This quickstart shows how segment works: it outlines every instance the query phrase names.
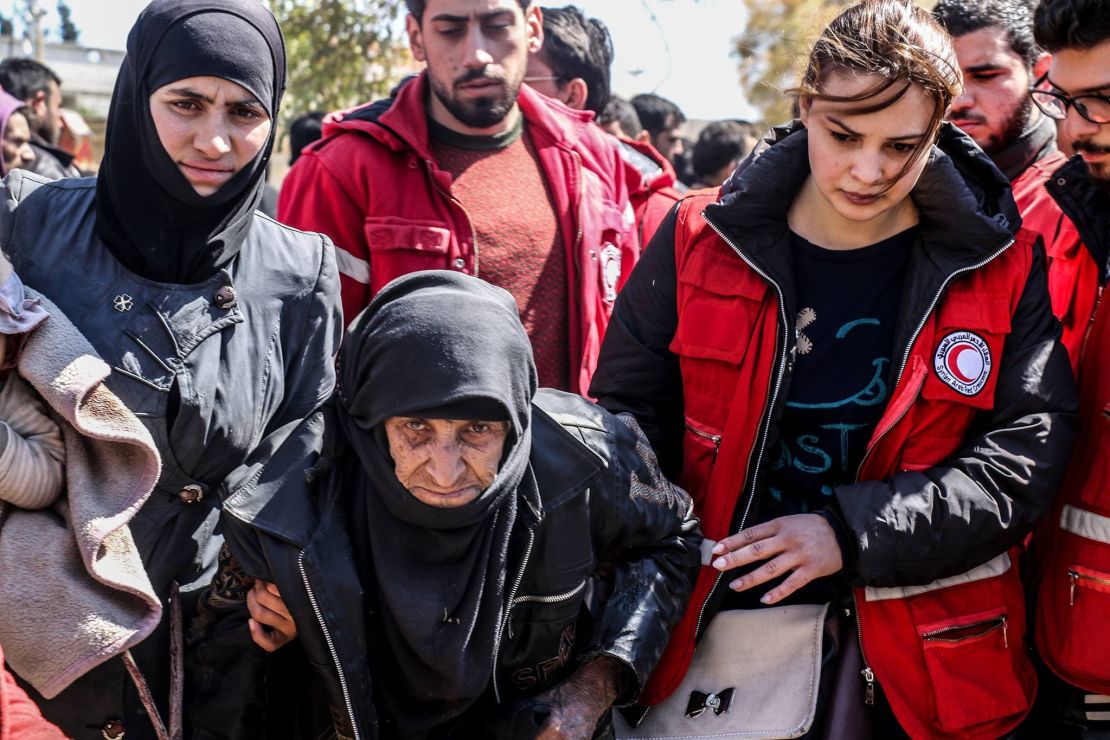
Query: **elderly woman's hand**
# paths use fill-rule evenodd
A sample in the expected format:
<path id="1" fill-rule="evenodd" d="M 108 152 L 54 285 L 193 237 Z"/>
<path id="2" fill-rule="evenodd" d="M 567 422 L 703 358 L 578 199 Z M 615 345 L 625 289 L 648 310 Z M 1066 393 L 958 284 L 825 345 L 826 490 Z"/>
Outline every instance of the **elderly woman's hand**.
<path id="1" fill-rule="evenodd" d="M 551 711 L 547 721 L 537 736 L 537 740 L 588 740 L 593 736 L 599 721 L 616 699 L 621 667 L 616 659 L 604 655 L 584 663 L 568 680 L 536 698 L 549 704 Z"/>
<path id="2" fill-rule="evenodd" d="M 823 516 L 816 514 L 802 514 L 782 517 L 746 529 L 717 543 L 713 550 L 714 560 L 711 565 L 719 571 L 730 570 L 762 560 L 769 560 L 760 567 L 730 583 L 729 587 L 736 591 L 744 591 L 785 575 L 785 580 L 761 598 L 764 604 L 775 604 L 817 578 L 835 574 L 843 568 L 842 554 L 833 528 Z"/>
<path id="3" fill-rule="evenodd" d="M 296 637 L 297 632 L 295 623 L 282 598 L 275 584 L 257 579 L 254 586 L 247 596 L 248 610 L 251 616 L 248 623 L 252 639 L 260 647 L 269 652 L 273 652 Z"/>

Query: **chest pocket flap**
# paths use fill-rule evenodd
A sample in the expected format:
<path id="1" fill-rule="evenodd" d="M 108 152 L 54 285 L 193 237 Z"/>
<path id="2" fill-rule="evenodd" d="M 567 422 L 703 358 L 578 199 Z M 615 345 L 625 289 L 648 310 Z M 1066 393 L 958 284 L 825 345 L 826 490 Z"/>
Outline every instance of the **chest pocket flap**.
<path id="1" fill-rule="evenodd" d="M 981 409 L 991 408 L 1006 336 L 1010 333 L 1012 318 L 1009 293 L 960 291 L 947 297 L 938 309 L 934 339 L 927 358 L 931 368 L 921 395 L 927 400 L 956 402 Z"/>
<path id="2" fill-rule="evenodd" d="M 670 347 L 673 352 L 684 357 L 711 359 L 737 363 L 745 356 L 764 303 L 768 298 L 769 286 L 734 255 L 724 254 L 713 248 L 695 248 L 679 269 L 677 303 L 679 321 L 677 330 Z"/>

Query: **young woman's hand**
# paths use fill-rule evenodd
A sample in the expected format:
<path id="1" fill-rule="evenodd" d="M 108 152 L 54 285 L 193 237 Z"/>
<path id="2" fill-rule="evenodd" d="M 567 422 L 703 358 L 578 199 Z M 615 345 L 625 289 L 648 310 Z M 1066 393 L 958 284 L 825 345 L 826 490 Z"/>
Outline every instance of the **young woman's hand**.
<path id="1" fill-rule="evenodd" d="M 260 647 L 269 652 L 273 652 L 296 637 L 297 632 L 295 623 L 282 598 L 275 584 L 257 580 L 247 596 L 248 610 L 251 616 L 248 623 L 252 640 Z"/>
<path id="2" fill-rule="evenodd" d="M 761 601 L 766 604 L 777 603 L 815 579 L 837 573 L 843 568 L 842 554 L 833 528 L 823 516 L 816 514 L 803 514 L 782 517 L 751 527 L 718 542 L 712 552 L 715 558 L 711 565 L 718 570 L 725 571 L 764 560 L 769 562 L 730 583 L 729 587 L 736 591 L 744 591 L 785 575 L 785 580 L 762 597 Z"/>

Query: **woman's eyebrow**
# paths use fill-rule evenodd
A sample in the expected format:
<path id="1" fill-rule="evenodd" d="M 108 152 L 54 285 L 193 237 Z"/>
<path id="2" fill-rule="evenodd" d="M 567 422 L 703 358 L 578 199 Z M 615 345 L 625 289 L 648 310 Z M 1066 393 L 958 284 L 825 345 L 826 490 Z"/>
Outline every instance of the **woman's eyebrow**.
<path id="1" fill-rule="evenodd" d="M 858 136 L 862 134 L 852 129 L 837 118 L 831 115 L 826 115 L 827 120 L 843 129 L 850 135 Z M 915 133 L 889 137 L 888 140 L 895 141 L 924 138 L 925 133 Z"/>
<path id="2" fill-rule="evenodd" d="M 190 88 L 173 88 L 167 91 L 169 94 L 206 102 L 213 105 L 216 102 L 214 98 L 203 94 Z M 262 104 L 256 98 L 251 97 L 240 100 L 227 102 L 227 106 L 248 106 L 262 108 Z"/>

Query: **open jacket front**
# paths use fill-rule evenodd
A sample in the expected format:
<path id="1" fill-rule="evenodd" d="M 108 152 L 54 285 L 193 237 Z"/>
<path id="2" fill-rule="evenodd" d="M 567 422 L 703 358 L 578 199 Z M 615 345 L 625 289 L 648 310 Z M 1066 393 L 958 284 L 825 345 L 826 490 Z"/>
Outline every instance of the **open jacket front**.
<path id="1" fill-rule="evenodd" d="M 1023 649 L 1024 605 L 1016 564 L 1007 551 L 1021 541 L 1050 502 L 1076 433 L 1074 384 L 1047 294 L 1043 250 L 1032 235 L 1021 230 L 1008 183 L 966 136 L 947 125 L 912 196 L 921 214 L 918 240 L 912 249 L 895 330 L 893 390 L 854 483 L 834 489 L 836 505 L 859 551 L 852 579 L 870 687 L 878 681 L 903 728 L 916 737 L 998 737 L 1017 724 L 1030 706 L 1036 681 Z M 718 539 L 759 521 L 767 451 L 776 438 L 794 366 L 797 310 L 786 212 L 809 172 L 806 130 L 787 126 L 745 164 L 721 193 L 705 190 L 686 199 L 661 228 L 618 301 L 591 392 L 610 410 L 634 412 L 668 469 L 691 491 L 707 538 Z M 692 602 L 644 696 L 649 704 L 661 700 L 682 680 L 700 632 L 726 592 L 716 571 L 703 567 Z M 965 394 L 940 379 L 938 367 L 946 339 L 973 333 L 993 361 L 983 385 Z M 945 631 L 977 626 L 984 639 L 958 641 Z M 943 651 L 938 635 L 957 647 Z"/>
<path id="2" fill-rule="evenodd" d="M 495 673 L 487 696 L 496 706 L 532 696 L 567 679 L 584 659 L 601 654 L 611 655 L 626 665 L 620 702 L 631 702 L 651 673 L 687 601 L 699 558 L 700 535 L 688 496 L 662 481 L 645 443 L 629 426 L 579 396 L 541 389 L 534 402 L 531 465 L 539 487 L 539 501 L 522 500 L 510 547 L 507 602 Z M 325 685 L 332 709 L 355 738 L 374 738 L 381 734 L 373 697 L 373 682 L 390 678 L 371 675 L 367 654 L 374 649 L 366 611 L 366 601 L 348 521 L 353 487 L 343 485 L 345 464 L 330 407 L 308 418 L 273 455 L 261 455 L 252 475 L 226 497 L 224 525 L 228 544 L 247 574 L 275 582 L 298 625 L 298 638 Z M 596 572 L 601 561 L 615 555 L 618 563 L 607 605 L 598 608 Z M 633 487 L 650 480 L 661 481 L 665 495 L 644 495 Z"/>

